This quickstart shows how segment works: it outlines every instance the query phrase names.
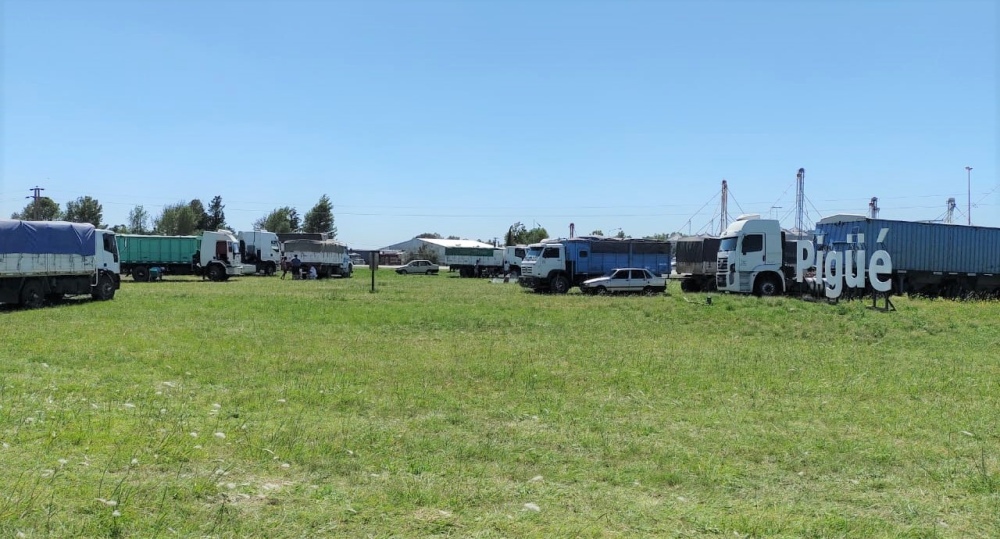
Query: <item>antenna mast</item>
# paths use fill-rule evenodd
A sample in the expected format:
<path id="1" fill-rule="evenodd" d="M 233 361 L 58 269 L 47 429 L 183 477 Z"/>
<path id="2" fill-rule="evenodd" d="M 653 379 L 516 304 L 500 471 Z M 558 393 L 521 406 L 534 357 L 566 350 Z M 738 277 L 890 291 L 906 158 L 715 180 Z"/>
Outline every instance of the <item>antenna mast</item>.
<path id="1" fill-rule="evenodd" d="M 878 219 L 878 213 L 880 209 L 878 206 L 878 197 L 871 197 L 869 204 L 869 217 L 872 219 Z"/>
<path id="2" fill-rule="evenodd" d="M 796 223 L 795 221 L 796 234 L 803 234 L 804 222 L 803 224 L 804 210 L 804 178 L 805 172 L 804 168 L 800 168 L 797 174 L 796 209 Z"/>
<path id="3" fill-rule="evenodd" d="M 720 237 L 724 234 L 728 224 L 727 220 L 728 210 L 727 204 L 728 200 L 728 186 L 727 182 L 724 178 L 722 181 L 720 221 Z"/>

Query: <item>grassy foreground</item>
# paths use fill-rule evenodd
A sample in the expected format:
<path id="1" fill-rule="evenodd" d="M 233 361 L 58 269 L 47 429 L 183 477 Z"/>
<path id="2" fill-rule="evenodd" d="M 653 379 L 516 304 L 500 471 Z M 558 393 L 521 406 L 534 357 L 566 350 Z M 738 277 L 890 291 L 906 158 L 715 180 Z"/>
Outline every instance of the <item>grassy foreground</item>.
<path id="1" fill-rule="evenodd" d="M 897 313 L 872 312 L 865 303 L 818 304 L 787 298 L 713 297 L 713 305 L 675 289 L 659 297 L 548 296 L 482 280 L 377 274 L 377 293 L 369 293 L 370 273 L 363 269 L 351 280 L 297 281 L 246 277 L 222 284 L 187 280 L 140 284 L 125 282 L 114 302 L 83 301 L 34 311 L 4 310 L 0 322 L 0 537 L 916 537 L 1000 537 L 1000 304 L 896 299 Z"/>

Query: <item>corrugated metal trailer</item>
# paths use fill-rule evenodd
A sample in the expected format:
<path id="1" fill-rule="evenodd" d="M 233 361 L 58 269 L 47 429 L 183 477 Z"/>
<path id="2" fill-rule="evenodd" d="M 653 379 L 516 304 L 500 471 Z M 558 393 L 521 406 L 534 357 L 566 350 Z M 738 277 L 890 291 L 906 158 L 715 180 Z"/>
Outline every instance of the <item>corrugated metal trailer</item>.
<path id="1" fill-rule="evenodd" d="M 201 240 L 197 236 L 170 236 L 119 234 L 116 238 L 121 264 L 121 273 L 131 275 L 136 281 L 145 281 L 149 279 L 151 267 L 162 268 L 170 274 L 188 275 L 194 272 L 193 256 L 200 250 Z"/>
<path id="2" fill-rule="evenodd" d="M 891 257 L 895 292 L 955 296 L 977 292 L 996 293 L 1000 288 L 1000 228 L 993 228 L 950 224 L 873 219 L 862 216 L 837 215 L 821 219 L 816 225 L 817 241 L 837 251 L 865 249 L 867 258 L 878 249 L 884 249 Z M 884 228 L 886 232 L 882 242 L 877 241 Z"/>
<path id="3" fill-rule="evenodd" d="M 680 276 L 682 291 L 693 292 L 715 289 L 715 281 L 718 251 L 721 238 L 709 236 L 687 236 L 677 239 L 674 245 L 674 254 L 676 262 L 675 270 Z"/>

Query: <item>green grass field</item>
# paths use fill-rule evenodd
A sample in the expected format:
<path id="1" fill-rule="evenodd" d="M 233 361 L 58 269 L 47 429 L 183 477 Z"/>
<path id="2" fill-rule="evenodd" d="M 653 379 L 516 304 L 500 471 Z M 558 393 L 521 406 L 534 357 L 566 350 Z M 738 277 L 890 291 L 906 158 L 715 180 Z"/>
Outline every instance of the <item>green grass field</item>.
<path id="1" fill-rule="evenodd" d="M 712 296 L 671 292 L 654 297 L 549 296 L 483 280 L 377 274 L 377 293 L 370 293 L 370 272 L 362 270 L 351 280 L 295 281 L 250 276 L 221 284 L 184 279 L 140 284 L 126 281 L 113 302 L 80 301 L 33 311 L 0 311 L 0 537 L 1000 537 L 1000 303 L 895 299 L 899 311 L 884 314 L 859 301 L 834 305 L 783 298 Z"/>

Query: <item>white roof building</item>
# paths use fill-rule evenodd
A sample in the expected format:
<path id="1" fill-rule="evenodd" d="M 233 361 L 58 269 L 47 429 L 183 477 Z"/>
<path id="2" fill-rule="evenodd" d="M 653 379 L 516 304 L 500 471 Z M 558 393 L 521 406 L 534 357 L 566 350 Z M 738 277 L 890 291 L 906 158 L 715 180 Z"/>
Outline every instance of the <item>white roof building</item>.
<path id="1" fill-rule="evenodd" d="M 413 238 L 413 239 L 387 246 L 382 248 L 382 250 L 397 250 L 404 251 L 412 255 L 423 248 L 427 248 L 437 253 L 439 261 L 444 260 L 445 248 L 461 247 L 494 248 L 492 244 L 485 243 L 474 240 L 464 239 Z"/>

